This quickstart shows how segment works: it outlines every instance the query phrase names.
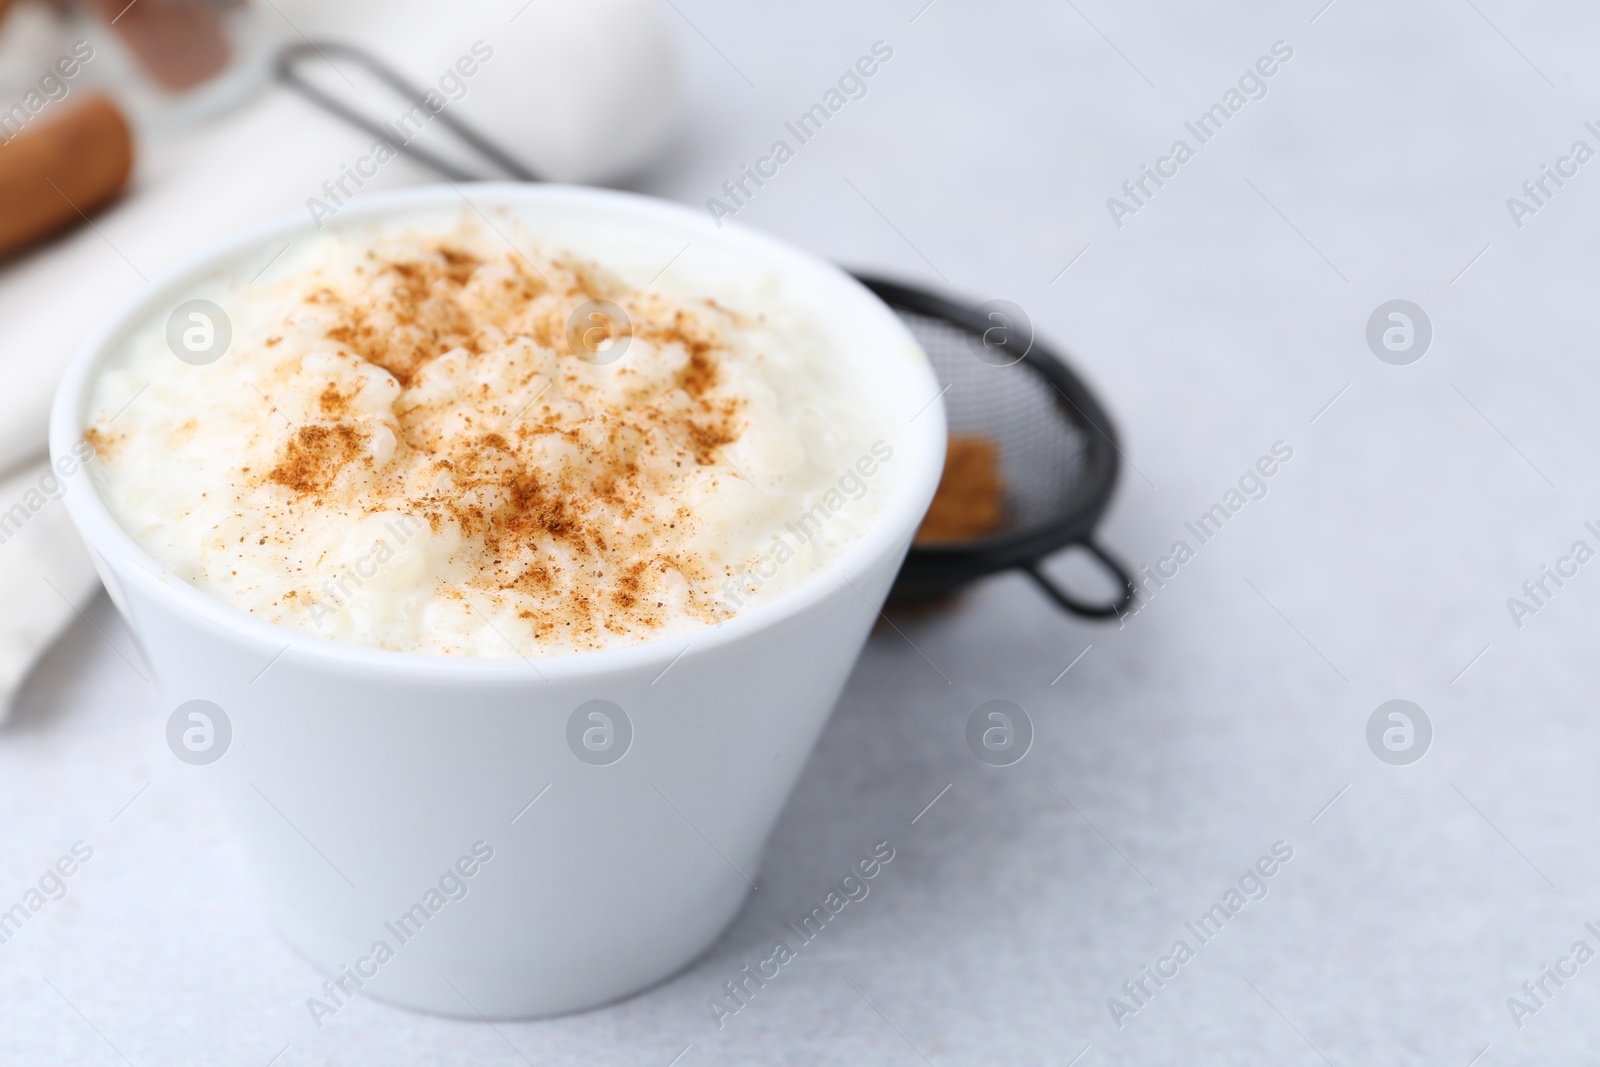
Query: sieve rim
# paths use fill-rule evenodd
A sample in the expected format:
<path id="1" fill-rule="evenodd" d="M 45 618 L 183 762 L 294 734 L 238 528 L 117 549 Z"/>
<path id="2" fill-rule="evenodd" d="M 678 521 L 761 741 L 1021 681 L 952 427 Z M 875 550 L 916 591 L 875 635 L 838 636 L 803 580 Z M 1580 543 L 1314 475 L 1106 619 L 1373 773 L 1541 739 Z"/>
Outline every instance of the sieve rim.
<path id="1" fill-rule="evenodd" d="M 1020 362 L 1054 389 L 1057 410 L 1078 428 L 1084 443 L 1081 484 L 1074 496 L 1074 506 L 1046 522 L 955 543 L 912 545 L 892 590 L 897 599 L 911 600 L 947 594 L 973 581 L 1006 570 L 1021 568 L 1031 572 L 1046 558 L 1072 545 L 1089 545 L 1114 493 L 1120 470 L 1120 447 L 1117 431 L 1106 409 L 1061 353 L 1034 333 L 1032 345 Z M 870 273 L 853 271 L 855 278 L 893 309 L 947 322 L 978 335 L 993 325 L 975 303 Z"/>

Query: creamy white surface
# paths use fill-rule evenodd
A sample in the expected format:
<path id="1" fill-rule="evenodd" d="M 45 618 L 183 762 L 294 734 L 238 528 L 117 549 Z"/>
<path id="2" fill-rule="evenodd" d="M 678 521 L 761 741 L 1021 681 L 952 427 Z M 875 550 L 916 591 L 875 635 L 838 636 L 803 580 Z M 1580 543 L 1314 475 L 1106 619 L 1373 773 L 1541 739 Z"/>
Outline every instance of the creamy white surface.
<path id="1" fill-rule="evenodd" d="M 313 634 L 385 649 L 467 656 L 530 655 L 630 643 L 713 623 L 801 583 L 862 534 L 888 497 L 898 470 L 884 417 L 823 327 L 820 311 L 795 300 L 775 275 L 716 252 L 674 254 L 682 242 L 653 235 L 558 232 L 498 216 L 491 227 L 466 210 L 299 242 L 251 283 L 270 251 L 193 294 L 225 308 L 234 334 L 225 356 L 204 367 L 181 362 L 167 346 L 165 305 L 108 362 L 94 386 L 88 422 L 99 491 L 119 523 L 163 566 L 201 590 L 250 614 Z M 445 293 L 471 313 L 472 344 L 430 341 L 425 316 L 413 366 L 388 369 L 368 359 L 375 344 L 338 327 L 383 305 L 370 297 L 410 283 Z M 621 360 L 598 366 L 574 356 L 557 324 L 590 292 L 563 293 L 575 269 L 580 289 L 598 289 L 626 309 L 636 329 Z M 689 342 L 671 330 L 651 336 L 650 324 L 688 321 L 690 340 L 711 338 L 715 385 L 697 394 Z M 482 264 L 442 268 L 433 246 L 441 240 Z M 548 512 L 595 504 L 576 531 Z M 380 268 L 397 262 L 423 272 L 419 283 Z M 630 471 L 616 499 L 600 499 L 620 471 Z"/>

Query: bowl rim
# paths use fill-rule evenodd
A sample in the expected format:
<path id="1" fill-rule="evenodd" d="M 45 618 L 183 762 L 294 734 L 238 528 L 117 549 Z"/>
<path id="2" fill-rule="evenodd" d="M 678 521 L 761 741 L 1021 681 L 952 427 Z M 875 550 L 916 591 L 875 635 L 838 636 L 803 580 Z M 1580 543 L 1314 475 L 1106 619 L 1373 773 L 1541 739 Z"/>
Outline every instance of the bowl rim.
<path id="1" fill-rule="evenodd" d="M 433 184 L 367 194 L 345 205 L 325 229 L 356 228 L 463 201 L 476 210 L 569 205 L 611 213 L 621 222 L 692 231 L 720 251 L 749 254 L 785 277 L 806 276 L 831 295 L 858 302 L 857 316 L 875 320 L 885 340 L 923 356 L 903 363 L 908 397 L 933 398 L 897 428 L 905 438 L 892 442 L 909 469 L 890 488 L 890 496 L 864 534 L 833 560 L 793 588 L 721 621 L 609 648 L 528 656 L 474 657 L 381 649 L 317 635 L 256 617 L 198 589 L 165 569 L 128 534 L 111 514 L 86 470 L 65 479 L 68 514 L 97 561 L 121 583 L 131 577 L 171 608 L 247 642 L 332 669 L 364 668 L 420 680 L 504 682 L 529 681 L 529 665 L 545 681 L 654 668 L 694 651 L 707 652 L 765 630 L 810 609 L 849 583 L 852 587 L 886 557 L 906 550 L 942 474 L 946 436 L 944 406 L 934 372 L 911 332 L 887 305 L 839 267 L 778 239 L 732 221 L 716 222 L 688 206 L 634 193 L 546 183 L 481 182 Z M 81 341 L 66 367 L 51 406 L 49 443 L 52 462 L 59 464 L 82 438 L 89 390 L 103 361 L 175 291 L 215 276 L 255 249 L 319 232 L 304 211 L 287 212 L 209 243 L 155 274 L 143 288 L 121 300 Z"/>

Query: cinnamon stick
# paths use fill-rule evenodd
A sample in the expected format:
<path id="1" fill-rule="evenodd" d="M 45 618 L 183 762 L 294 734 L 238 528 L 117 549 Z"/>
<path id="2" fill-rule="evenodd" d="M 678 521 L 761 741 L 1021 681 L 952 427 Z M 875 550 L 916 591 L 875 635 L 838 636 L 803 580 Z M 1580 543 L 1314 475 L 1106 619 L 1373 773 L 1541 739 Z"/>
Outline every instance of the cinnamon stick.
<path id="1" fill-rule="evenodd" d="M 131 173 L 133 157 L 132 138 L 127 122 L 115 104 L 104 94 L 93 94 L 72 105 L 62 105 L 58 114 L 27 128 L 0 146 L 0 258 L 74 225 L 116 198 Z"/>

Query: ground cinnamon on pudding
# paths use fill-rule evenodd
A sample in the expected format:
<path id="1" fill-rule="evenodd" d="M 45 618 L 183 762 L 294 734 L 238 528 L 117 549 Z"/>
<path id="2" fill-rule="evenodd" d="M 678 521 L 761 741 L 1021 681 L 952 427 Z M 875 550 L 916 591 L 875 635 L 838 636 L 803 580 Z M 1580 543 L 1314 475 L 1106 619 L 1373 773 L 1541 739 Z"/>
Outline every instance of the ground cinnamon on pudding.
<path id="1" fill-rule="evenodd" d="M 91 427 L 84 432 L 84 439 L 90 447 L 94 455 L 99 459 L 106 460 L 113 458 L 113 450 L 117 440 L 110 432 L 99 427 Z"/>
<path id="2" fill-rule="evenodd" d="M 708 306 L 703 314 L 621 286 L 592 265 L 557 258 L 538 269 L 514 253 L 493 261 L 442 243 L 396 258 L 370 252 L 356 286 L 318 285 L 302 299 L 303 312 L 332 349 L 309 384 L 305 364 L 284 367 L 286 382 L 269 383 L 263 394 L 315 395 L 302 422 L 285 426 L 275 465 L 253 484 L 282 487 L 281 525 L 297 523 L 308 508 L 369 515 L 399 513 L 425 517 L 435 535 L 450 526 L 477 575 L 466 584 L 490 596 L 511 590 L 527 595 L 538 605 L 518 611 L 538 639 L 593 645 L 603 632 L 624 633 L 660 628 L 672 610 L 715 620 L 710 568 L 681 546 L 696 527 L 691 513 L 672 504 L 674 483 L 684 470 L 717 465 L 743 431 L 742 398 L 722 391 L 724 341 L 715 322 L 728 314 Z M 621 303 L 632 321 L 640 365 L 592 367 L 572 352 L 564 325 L 578 305 L 596 298 Z M 303 592 L 312 604 L 320 595 L 314 585 Z M 630 383 L 618 399 L 616 382 Z"/>
<path id="3" fill-rule="evenodd" d="M 302 496 L 328 489 L 344 466 L 362 455 L 365 437 L 356 427 L 346 424 L 325 425 L 313 424 L 300 427 L 286 445 L 283 458 L 267 475 L 268 480 L 286 486 Z"/>
<path id="4" fill-rule="evenodd" d="M 991 439 L 979 435 L 951 434 L 948 442 L 945 465 L 935 496 L 915 538 L 915 544 L 924 545 L 957 542 L 978 538 L 999 528 L 1003 520 L 1004 488 L 998 465 L 998 448 Z"/>
<path id="5" fill-rule="evenodd" d="M 449 208 L 373 225 L 329 228 L 266 265 L 216 279 L 193 294 L 225 308 L 233 329 L 223 358 L 200 368 L 172 356 L 164 316 L 153 315 L 100 372 L 87 440 L 110 457 L 94 466 L 97 486 L 121 524 L 173 575 L 243 612 L 317 636 L 383 649 L 476 657 L 532 656 L 622 646 L 718 623 L 807 581 L 873 525 L 897 486 L 902 463 L 881 464 L 863 497 L 855 470 L 890 428 L 892 404 L 868 396 L 858 359 L 828 328 L 828 312 L 776 270 L 712 248 L 683 249 L 677 236 L 506 211 L 489 224 L 469 208 Z M 604 301 L 624 310 L 605 363 L 583 348 L 596 321 L 585 303 Z M 921 358 L 910 349 L 884 359 Z"/>

